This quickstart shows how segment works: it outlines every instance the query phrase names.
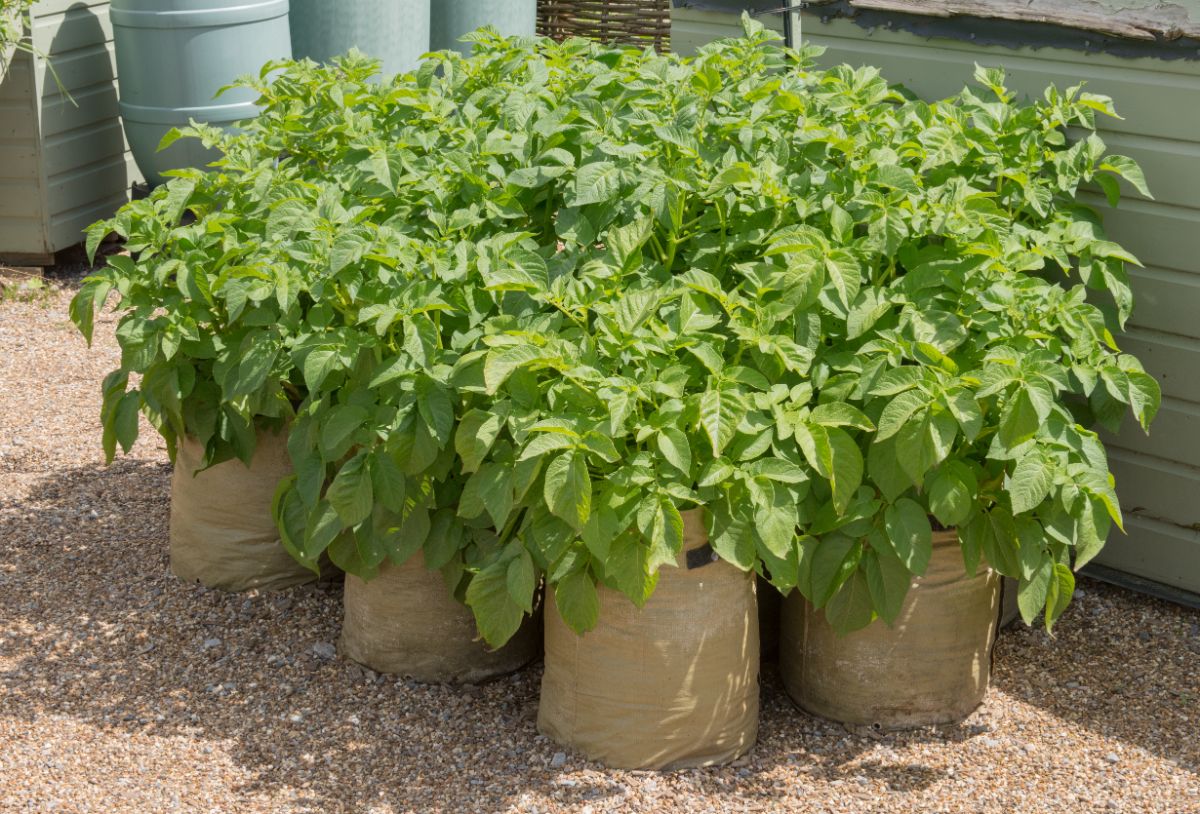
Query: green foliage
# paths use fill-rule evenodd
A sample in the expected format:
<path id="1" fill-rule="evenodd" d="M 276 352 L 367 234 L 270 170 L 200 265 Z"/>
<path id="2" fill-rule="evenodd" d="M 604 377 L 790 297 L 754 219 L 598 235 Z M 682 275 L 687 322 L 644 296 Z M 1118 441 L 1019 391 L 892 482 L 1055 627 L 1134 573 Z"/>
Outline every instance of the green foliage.
<path id="1" fill-rule="evenodd" d="M 1022 611 L 1053 621 L 1070 599 L 1071 570 L 1093 556 L 1120 515 L 1101 442 L 1086 426 L 1117 421 L 1128 408 L 1145 427 L 1158 407 L 1158 385 L 1112 338 L 1131 308 L 1124 250 L 1105 238 L 1097 215 L 1074 200 L 1079 185 L 1094 181 L 1116 198 L 1116 176 L 1145 187 L 1134 162 L 1105 154 L 1093 118 L 1113 112 L 1107 100 L 1072 87 L 1026 107 L 1014 103 L 998 70 L 979 70 L 981 89 L 930 105 L 901 96 L 872 69 L 813 71 L 809 52 L 788 51 L 748 19 L 745 37 L 706 46 L 694 60 L 572 41 L 524 43 L 481 35 L 473 58 L 437 54 L 412 75 L 373 82 L 374 64 L 353 55 L 326 69 L 308 63 L 267 65 L 256 81 L 263 113 L 236 135 L 192 129 L 226 154 L 211 173 L 188 172 L 91 231 L 89 245 L 117 230 L 135 253 L 88 280 L 71 313 L 86 334 L 96 306 L 117 291 L 123 364 L 106 385 L 104 416 L 109 449 L 130 439 L 129 416 L 145 411 L 169 440 L 186 431 L 207 441 L 211 460 L 243 452 L 251 426 L 288 419 L 295 476 L 281 484 L 274 509 L 288 550 L 314 568 L 322 554 L 364 578 L 419 551 L 474 611 L 483 637 L 499 646 L 515 632 L 544 580 L 569 626 L 582 633 L 597 623 L 599 584 L 643 604 L 684 547 L 682 510 L 702 506 L 713 549 L 729 563 L 805 593 L 843 631 L 897 614 L 912 577 L 928 566 L 934 520 L 958 528 L 968 569 L 985 561 L 1022 582 Z"/>
<path id="2" fill-rule="evenodd" d="M 34 0 L 0 0 L 0 78 L 2 78 L 15 50 L 31 51 L 27 39 L 28 16 Z"/>

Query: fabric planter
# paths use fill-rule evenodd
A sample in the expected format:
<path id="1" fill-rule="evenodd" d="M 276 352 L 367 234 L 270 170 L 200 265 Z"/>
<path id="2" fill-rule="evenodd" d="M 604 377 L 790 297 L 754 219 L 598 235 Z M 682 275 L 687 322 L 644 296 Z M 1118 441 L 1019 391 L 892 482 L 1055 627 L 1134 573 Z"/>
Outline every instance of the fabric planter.
<path id="1" fill-rule="evenodd" d="M 316 575 L 293 559 L 282 546 L 271 508 L 277 484 L 292 471 L 286 445 L 287 433 L 260 432 L 250 468 L 235 458 L 198 472 L 205 451 L 199 442 L 188 437 L 179 443 L 172 481 L 169 534 L 171 571 L 181 579 L 228 591 L 243 591 L 251 588 L 277 590 L 316 580 Z"/>
<path id="2" fill-rule="evenodd" d="M 780 669 L 787 692 L 805 711 L 851 725 L 879 730 L 912 728 L 957 721 L 969 715 L 982 701 L 989 683 L 992 650 L 999 614 L 1001 576 L 984 565 L 976 576 L 966 576 L 956 531 L 935 533 L 932 556 L 925 576 L 916 578 L 893 627 L 880 620 L 845 636 L 836 635 L 821 611 L 817 611 L 796 591 L 784 601 L 781 638 Z"/>
<path id="3" fill-rule="evenodd" d="M 341 637 L 343 655 L 380 673 L 395 674 L 430 683 L 475 683 L 518 670 L 536 657 L 539 643 L 538 618 L 527 619 L 511 640 L 499 650 L 490 650 L 478 635 L 472 612 L 451 596 L 439 571 L 426 570 L 420 551 L 400 566 L 385 563 L 377 577 L 367 582 L 351 574 L 346 574 L 344 600 L 345 614 Z"/>
<path id="4" fill-rule="evenodd" d="M 754 574 L 744 572 L 712 555 L 699 511 L 684 512 L 685 542 L 675 568 L 662 568 L 655 592 L 640 610 L 617 591 L 601 587 L 598 627 L 580 637 L 566 626 L 549 593 L 545 618 L 545 664 L 538 718 L 539 731 L 611 767 L 650 769 L 694 767 L 728 763 L 751 749 L 757 736 L 759 699 L 759 637 Z"/>

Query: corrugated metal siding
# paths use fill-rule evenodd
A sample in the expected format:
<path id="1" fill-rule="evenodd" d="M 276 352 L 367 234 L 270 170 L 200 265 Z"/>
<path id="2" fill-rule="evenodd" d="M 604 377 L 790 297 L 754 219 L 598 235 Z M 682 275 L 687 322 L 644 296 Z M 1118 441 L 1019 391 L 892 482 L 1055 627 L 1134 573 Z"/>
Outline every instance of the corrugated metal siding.
<path id="1" fill-rule="evenodd" d="M 1099 196 L 1086 196 L 1105 216 L 1109 233 L 1140 258 L 1147 268 L 1132 270 L 1137 307 L 1121 346 L 1138 355 L 1163 387 L 1164 403 L 1150 438 L 1130 424 L 1108 441 L 1112 466 L 1127 515 L 1127 537 L 1115 533 L 1100 560 L 1103 564 L 1184 589 L 1200 592 L 1200 295 L 1200 61 L 1129 59 L 1057 49 L 1013 49 L 974 46 L 961 41 L 924 39 L 901 31 L 864 30 L 844 19 L 824 24 L 806 13 L 803 19 L 803 37 L 827 48 L 823 64 L 877 65 L 891 81 L 903 84 L 927 99 L 951 95 L 970 81 L 974 63 L 1004 66 L 1013 88 L 1034 96 L 1050 83 L 1063 87 L 1086 80 L 1091 91 L 1112 95 L 1123 120 L 1105 120 L 1103 135 L 1112 150 L 1134 156 L 1143 166 L 1156 201 L 1127 198 L 1114 213 Z M 736 16 L 676 8 L 672 38 L 675 49 L 686 54 L 709 40 L 740 32 Z"/>
<path id="2" fill-rule="evenodd" d="M 21 57 L 0 86 L 0 255 L 47 255 L 81 241 L 83 230 L 95 220 L 108 216 L 127 200 L 130 184 L 140 177 L 129 154 L 119 117 L 108 0 L 41 0 L 33 9 L 33 42 L 39 52 L 50 57 L 53 73 L 44 57 Z"/>

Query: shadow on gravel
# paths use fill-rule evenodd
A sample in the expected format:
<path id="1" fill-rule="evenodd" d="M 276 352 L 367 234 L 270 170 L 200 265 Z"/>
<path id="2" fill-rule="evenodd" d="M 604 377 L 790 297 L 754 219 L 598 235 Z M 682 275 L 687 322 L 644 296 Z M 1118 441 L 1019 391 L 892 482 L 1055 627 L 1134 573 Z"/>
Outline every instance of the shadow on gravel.
<path id="1" fill-rule="evenodd" d="M 46 475 L 25 501 L 0 503 L 0 655 L 16 665 L 0 672 L 0 716 L 26 721 L 57 714 L 128 734 L 216 741 L 252 778 L 236 792 L 263 795 L 310 812 L 499 811 L 512 807 L 613 807 L 647 785 L 645 773 L 603 772 L 569 755 L 562 769 L 551 768 L 559 748 L 537 735 L 535 727 L 539 666 L 473 689 L 431 687 L 380 677 L 340 660 L 326 660 L 313 645 L 335 642 L 341 614 L 338 586 L 308 586 L 277 594 L 226 595 L 179 583 L 167 571 L 168 464 L 125 459 L 108 468 L 86 467 Z M 1195 769 L 1198 745 L 1193 733 L 1200 673 L 1163 654 L 1185 650 L 1161 647 L 1164 638 L 1192 636 L 1200 615 L 1087 582 L 1084 601 L 1060 623 L 1057 647 L 1038 632 L 1023 629 L 1003 634 L 996 656 L 996 686 L 1007 694 Z M 918 732 L 864 738 L 799 712 L 786 700 L 773 666 L 765 667 L 760 745 L 740 766 L 677 773 L 671 780 L 698 793 L 768 803 L 808 779 L 918 792 L 944 779 L 943 769 L 902 758 L 888 764 L 863 754 L 879 745 L 964 742 L 987 729 L 967 724 Z"/>
<path id="2" fill-rule="evenodd" d="M 1200 610 L 1180 606 L 1089 579 L 1079 580 L 1079 595 L 1049 636 L 1044 630 L 1017 624 L 998 641 L 992 687 L 1063 720 L 1158 755 L 1195 774 L 1200 774 L 1200 738 L 1195 737 L 1200 711 Z"/>

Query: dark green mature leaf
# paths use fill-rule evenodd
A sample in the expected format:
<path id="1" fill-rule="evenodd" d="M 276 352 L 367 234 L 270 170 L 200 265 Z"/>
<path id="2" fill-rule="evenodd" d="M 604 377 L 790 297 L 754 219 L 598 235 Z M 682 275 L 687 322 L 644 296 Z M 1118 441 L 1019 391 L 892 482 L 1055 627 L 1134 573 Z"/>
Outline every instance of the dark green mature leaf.
<path id="1" fill-rule="evenodd" d="M 466 602 L 473 612 L 479 632 L 486 642 L 494 648 L 505 644 L 519 628 L 524 615 L 521 603 L 514 600 L 509 590 L 508 563 L 498 561 L 473 576 L 466 590 Z"/>
<path id="2" fill-rule="evenodd" d="M 825 536 L 815 548 L 810 568 L 809 576 L 812 593 L 811 600 L 816 607 L 823 607 L 857 568 L 862 554 L 862 547 L 860 543 L 844 535 L 836 534 Z"/>
<path id="3" fill-rule="evenodd" d="M 555 586 L 555 601 L 561 615 L 571 629 L 581 635 L 594 628 L 598 621 L 600 605 L 596 588 L 590 577 L 585 573 L 577 571 L 568 575 Z"/>
<path id="4" fill-rule="evenodd" d="M 893 554 L 886 542 L 878 544 L 872 541 L 872 547 L 863 553 L 862 567 L 874 609 L 882 619 L 890 625 L 896 620 L 899 615 L 911 584 L 912 574 L 904 563 Z"/>
<path id="5" fill-rule="evenodd" d="M 357 525 L 371 515 L 374 499 L 372 481 L 367 465 L 367 454 L 361 451 L 339 469 L 327 492 L 326 496 L 344 526 L 349 527 Z"/>
<path id="6" fill-rule="evenodd" d="M 592 485 L 584 457 L 571 449 L 559 455 L 548 465 L 545 478 L 544 495 L 546 504 L 552 513 L 569 523 L 578 531 L 582 531 L 591 513 L 592 497 Z"/>
<path id="7" fill-rule="evenodd" d="M 1018 607 L 1022 618 L 1026 624 L 1032 624 L 1034 620 L 1046 605 L 1047 600 L 1056 571 L 1054 562 L 1046 555 L 1028 578 L 1022 575 L 1018 588 Z"/>
<path id="8" fill-rule="evenodd" d="M 495 442 L 502 428 L 504 416 L 498 412 L 487 412 L 476 409 L 463 416 L 455 435 L 455 449 L 462 462 L 462 471 L 468 473 L 476 471 Z"/>
<path id="9" fill-rule="evenodd" d="M 944 527 L 953 527 L 965 521 L 970 515 L 978 489 L 976 478 L 969 468 L 960 461 L 946 461 L 927 481 L 929 510 Z"/>
<path id="10" fill-rule="evenodd" d="M 522 550 L 520 554 L 511 560 L 508 566 L 506 576 L 508 590 L 510 598 L 520 606 L 525 614 L 532 614 L 534 595 L 537 585 L 537 575 L 532 559 L 527 551 Z"/>
<path id="11" fill-rule="evenodd" d="M 932 552 L 932 529 L 927 515 L 920 505 L 908 498 L 901 498 L 886 509 L 884 517 L 885 539 L 896 555 L 912 573 L 919 576 L 925 574 Z"/>

